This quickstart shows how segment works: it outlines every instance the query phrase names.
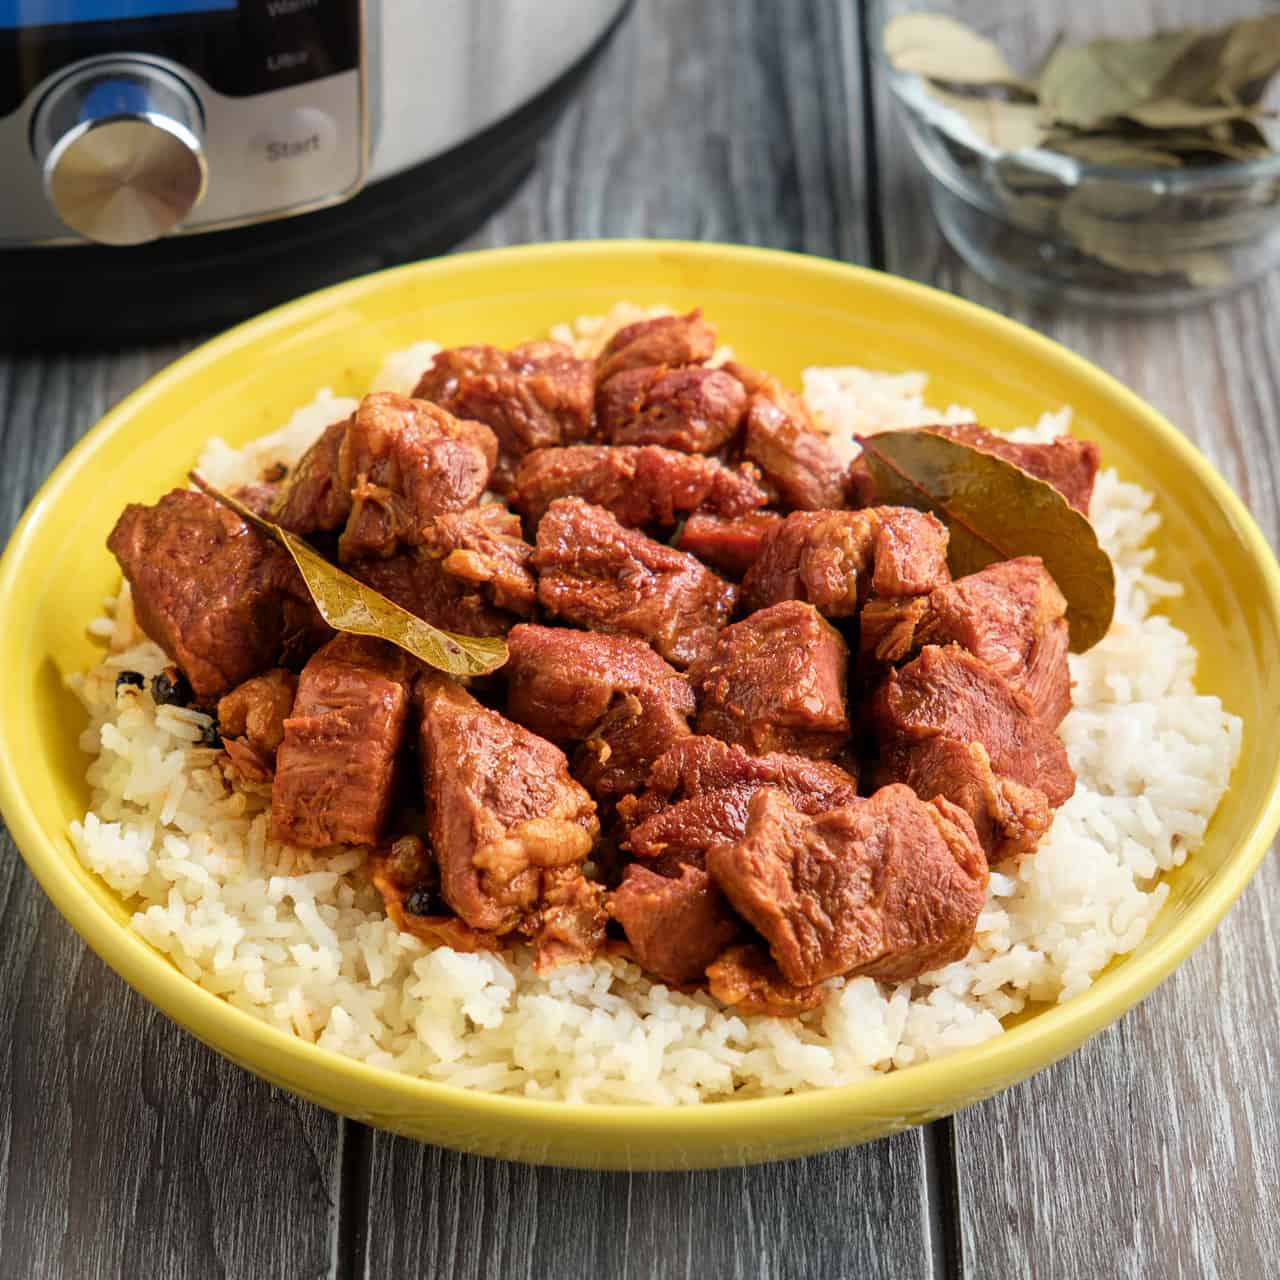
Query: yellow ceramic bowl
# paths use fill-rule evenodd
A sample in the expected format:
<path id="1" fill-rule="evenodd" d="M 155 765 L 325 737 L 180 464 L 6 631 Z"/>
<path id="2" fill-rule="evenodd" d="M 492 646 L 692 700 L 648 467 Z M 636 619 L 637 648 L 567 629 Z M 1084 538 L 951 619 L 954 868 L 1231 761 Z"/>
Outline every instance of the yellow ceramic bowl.
<path id="1" fill-rule="evenodd" d="M 0 759 L 0 806 L 20 849 L 49 896 L 93 948 L 146 998 L 217 1051 L 284 1088 L 359 1120 L 458 1149 L 532 1161 L 593 1167 L 681 1168 L 785 1158 L 865 1140 L 956 1111 L 1013 1083 L 1068 1053 L 1143 997 L 1199 944 L 1245 886 L 1280 823 L 1277 723 L 1280 711 L 1280 571 L 1252 519 L 1223 481 L 1173 427 L 1113 379 L 1037 334 L 968 303 L 901 280 L 827 261 L 745 248 L 663 242 L 613 242 L 539 246 L 459 256 L 385 272 L 307 297 L 235 329 L 174 364 L 116 407 L 60 465 L 27 511 L 0 564 Z M 796 381 L 804 365 L 853 363 L 892 370 L 928 369 L 932 400 L 971 404 L 985 423 L 1008 427 L 1071 403 L 1078 432 L 1099 441 L 1105 463 L 1157 492 L 1165 521 L 1157 570 L 1187 586 L 1170 611 L 1202 653 L 1199 683 L 1245 719 L 1244 749 L 1234 782 L 1198 855 L 1169 879 L 1172 895 L 1140 949 L 1114 964 L 1083 996 L 1025 1017 L 994 1041 L 944 1059 L 853 1086 L 780 1099 L 677 1108 L 574 1106 L 472 1093 L 369 1068 L 274 1031 L 197 987 L 129 930 L 126 905 L 79 865 L 66 832 L 88 798 L 76 738 L 85 719 L 62 679 L 96 659 L 84 627 L 119 581 L 103 540 L 126 500 L 152 500 L 181 481 L 204 439 L 217 433 L 238 444 L 275 426 L 320 386 L 358 395 L 386 351 L 420 340 L 514 344 L 566 318 L 604 310 L 617 299 L 703 306 L 741 357 Z"/>

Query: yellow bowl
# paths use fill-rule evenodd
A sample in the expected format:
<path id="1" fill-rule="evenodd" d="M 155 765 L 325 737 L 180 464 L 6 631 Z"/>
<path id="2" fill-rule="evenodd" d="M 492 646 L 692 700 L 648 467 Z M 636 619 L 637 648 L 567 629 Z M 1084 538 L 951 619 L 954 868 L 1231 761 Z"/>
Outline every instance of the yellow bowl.
<path id="1" fill-rule="evenodd" d="M 0 758 L 0 807 L 28 864 L 60 911 L 104 959 L 145 997 L 203 1041 L 251 1071 L 337 1112 L 426 1141 L 513 1159 L 588 1167 L 688 1168 L 785 1158 L 866 1140 L 938 1117 L 988 1096 L 1064 1056 L 1143 997 L 1199 944 L 1245 886 L 1280 824 L 1280 680 L 1280 569 L 1250 516 L 1220 477 L 1175 429 L 1116 381 L 1050 341 L 981 308 L 914 284 L 828 261 L 746 248 L 664 242 L 605 242 L 539 246 L 458 256 L 381 273 L 312 295 L 241 326 L 178 361 L 116 407 L 60 465 L 32 503 L 0 563 Z M 417 341 L 513 343 L 624 299 L 704 307 L 742 358 L 796 381 L 805 364 L 855 364 L 891 370 L 928 369 L 933 401 L 969 403 L 989 425 L 1008 427 L 1071 403 L 1077 431 L 1100 442 L 1104 463 L 1157 492 L 1164 519 L 1157 570 L 1187 586 L 1168 611 L 1201 650 L 1200 685 L 1245 719 L 1244 748 L 1236 776 L 1199 853 L 1169 879 L 1172 895 L 1140 948 L 1117 962 L 1082 996 L 1025 1017 L 995 1040 L 944 1059 L 851 1086 L 778 1099 L 677 1108 L 576 1106 L 481 1094 L 407 1078 L 320 1050 L 264 1025 L 199 988 L 129 929 L 126 905 L 78 863 L 66 831 L 88 800 L 77 736 L 85 718 L 62 678 L 96 660 L 84 627 L 119 580 L 103 539 L 126 500 L 153 500 L 181 481 L 204 439 L 217 433 L 237 444 L 274 427 L 321 385 L 358 395 L 386 351 Z"/>

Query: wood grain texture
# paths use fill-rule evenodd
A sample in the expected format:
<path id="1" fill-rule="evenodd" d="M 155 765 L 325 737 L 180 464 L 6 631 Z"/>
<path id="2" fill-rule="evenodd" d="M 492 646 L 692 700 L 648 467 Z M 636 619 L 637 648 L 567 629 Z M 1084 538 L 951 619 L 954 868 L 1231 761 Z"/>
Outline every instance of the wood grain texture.
<path id="1" fill-rule="evenodd" d="M 140 998 L 95 957 L 48 903 L 5 832 L 0 837 L 0 1093 L 0 1273 L 7 1277 L 173 1276 L 319 1276 L 330 1270 L 340 1169 L 339 1126 L 335 1118 L 252 1077 L 202 1046 Z M 184 349 L 173 345 L 135 352 L 0 360 L 0 530 L 6 536 L 37 486 L 59 458 L 108 407 Z"/>
<path id="2" fill-rule="evenodd" d="M 699 1280 L 740 1276 L 764 1280 L 925 1277 L 936 1275 L 928 1233 L 928 1208 L 920 1161 L 920 1132 L 915 1131 L 869 1146 L 774 1166 L 676 1174 L 598 1174 L 528 1167 L 456 1155 L 378 1134 L 374 1140 L 365 1277 L 417 1274 L 427 1280 L 536 1280 L 540 1277 Z"/>
<path id="3" fill-rule="evenodd" d="M 538 168 L 513 201 L 462 247 L 479 247 L 570 238 L 646 236 L 736 241 L 860 261 L 866 259 L 865 191 L 855 8 L 831 0 L 640 0 L 543 147 Z"/>
<path id="4" fill-rule="evenodd" d="M 954 1122 L 962 1258 L 965 1275 L 1252 1277 L 1270 1273 L 1280 1250 L 1280 1111 L 1271 1064 L 1280 1045 L 1280 955 L 1273 911 L 1280 900 L 1280 867 L 1273 852 L 1252 884 L 1208 942 L 1144 1003 L 1069 1059 L 1013 1089 L 960 1115 Z M 1206 307 L 1144 318 L 1028 306 L 986 284 L 945 245 L 928 211 L 924 179 L 881 85 L 874 96 L 887 268 L 968 297 L 1029 324 L 1111 372 L 1158 408 L 1196 443 L 1247 502 L 1273 546 L 1280 537 L 1280 280 L 1277 275 Z"/>

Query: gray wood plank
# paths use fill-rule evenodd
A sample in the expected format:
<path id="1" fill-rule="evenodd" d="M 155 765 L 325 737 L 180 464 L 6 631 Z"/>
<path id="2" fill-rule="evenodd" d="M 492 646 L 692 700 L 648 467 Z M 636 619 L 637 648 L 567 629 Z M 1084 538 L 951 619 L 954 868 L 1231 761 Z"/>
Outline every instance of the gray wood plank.
<path id="1" fill-rule="evenodd" d="M 326 1112 L 272 1088 L 212 1053 L 154 1010 L 96 959 L 43 896 L 5 832 L 0 837 L 0 1114 L 0 1273 L 15 1276 L 319 1276 L 330 1272 L 341 1162 L 338 1121 Z M 38 484 L 61 456 L 104 410 L 183 349 L 177 346 L 130 352 L 0 361 L 0 531 L 6 536 Z"/>
<path id="2" fill-rule="evenodd" d="M 967 1276 L 1254 1276 L 1280 1249 L 1280 1216 L 1275 1213 L 1280 1112 L 1273 1085 L 1280 978 L 1273 910 L 1280 888 L 1280 867 L 1273 855 L 1212 938 L 1142 1005 L 1075 1055 L 1031 1080 L 960 1115 L 954 1122 L 963 1265 Z M 875 92 L 881 207 L 888 268 L 963 295 L 1030 324 L 1116 375 L 1165 413 L 1201 448 L 1245 499 L 1274 546 L 1280 536 L 1280 278 L 1275 276 L 1209 307 L 1143 318 L 1029 306 L 985 284 L 944 244 L 928 212 L 923 176 L 881 85 Z M 1062 12 L 1039 10 L 1039 22 L 1056 24 Z"/>
<path id="3" fill-rule="evenodd" d="M 867 247 L 854 9 L 841 3 L 641 2 L 548 142 L 536 172 L 508 207 L 472 238 L 467 247 L 577 237 L 634 235 L 736 240 L 866 261 Z M 379 1132 L 371 1136 L 370 1207 L 365 1244 L 365 1275 L 381 1277 L 409 1272 L 440 1277 L 636 1276 L 757 1277 L 927 1276 L 935 1266 L 923 1135 L 917 1131 L 871 1146 L 774 1167 L 688 1174 L 613 1175 L 526 1168 L 423 1147 Z"/>
<path id="4" fill-rule="evenodd" d="M 755 1168 L 676 1174 L 599 1174 L 529 1167 L 452 1154 L 375 1134 L 365 1275 L 371 1278 L 415 1274 L 426 1280 L 531 1280 L 550 1275 L 566 1280 L 662 1278 L 787 1280 L 814 1277 L 927 1277 L 935 1274 L 928 1236 L 917 1130 L 873 1145 L 811 1159 Z"/>

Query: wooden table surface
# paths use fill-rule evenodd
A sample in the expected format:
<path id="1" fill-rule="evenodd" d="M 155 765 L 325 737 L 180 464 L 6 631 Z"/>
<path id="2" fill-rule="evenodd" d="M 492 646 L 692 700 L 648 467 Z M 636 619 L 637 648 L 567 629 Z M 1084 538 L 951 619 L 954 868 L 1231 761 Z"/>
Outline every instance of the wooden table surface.
<path id="1" fill-rule="evenodd" d="M 1274 1274 L 1280 1254 L 1280 1110 L 1273 1069 L 1280 1043 L 1280 870 L 1272 856 L 1213 937 L 1141 1006 L 1060 1065 L 950 1120 L 857 1149 L 758 1169 L 662 1175 L 592 1174 L 525 1167 L 458 1155 L 364 1129 L 282 1093 L 215 1056 L 147 1005 L 95 958 L 44 898 L 5 835 L 0 885 L 0 1276 L 166 1276 L 697 1277 L 1257 1277 Z M 880 88 L 869 84 L 857 10 L 845 0 L 642 0 L 543 149 L 534 176 L 467 247 L 572 237 L 651 235 L 760 243 L 873 265 L 942 286 L 1018 317 L 1117 374 L 1189 435 L 1244 497 L 1274 545 L 1280 516 L 1280 275 L 1208 307 L 1147 320 L 1028 308 L 985 287 L 939 242 L 916 169 Z M 5 534 L 58 457 L 114 402 L 190 344 L 0 359 L 0 518 Z"/>

